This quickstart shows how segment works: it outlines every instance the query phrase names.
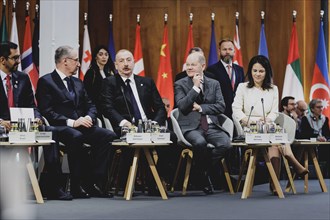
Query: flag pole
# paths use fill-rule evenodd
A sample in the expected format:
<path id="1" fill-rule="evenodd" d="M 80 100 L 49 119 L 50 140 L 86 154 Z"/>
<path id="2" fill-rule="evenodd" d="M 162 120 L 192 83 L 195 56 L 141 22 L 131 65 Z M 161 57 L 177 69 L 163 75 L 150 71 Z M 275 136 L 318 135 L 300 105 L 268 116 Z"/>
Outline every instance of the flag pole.
<path id="1" fill-rule="evenodd" d="M 6 6 L 6 0 L 3 0 L 3 6 Z"/>
<path id="2" fill-rule="evenodd" d="M 263 11 L 261 11 L 261 21 L 262 25 L 264 22 L 265 12 Z"/>
<path id="3" fill-rule="evenodd" d="M 166 26 L 168 18 L 168 14 L 166 13 L 165 12 L 164 19 L 164 23 Z"/>
<path id="4" fill-rule="evenodd" d="M 85 11 L 84 16 L 84 25 L 87 25 L 87 19 L 88 15 Z"/>
<path id="5" fill-rule="evenodd" d="M 236 12 L 235 15 L 236 19 L 235 22 L 238 27 L 239 25 L 239 12 Z"/>
<path id="6" fill-rule="evenodd" d="M 16 12 L 16 0 L 13 0 L 13 7 L 12 12 Z"/>
<path id="7" fill-rule="evenodd" d="M 296 22 L 297 12 L 296 10 L 293 10 L 292 14 L 293 16 L 293 22 Z"/>
<path id="8" fill-rule="evenodd" d="M 26 2 L 26 16 L 29 16 L 29 9 L 30 3 L 28 2 Z"/>
<path id="9" fill-rule="evenodd" d="M 193 22 L 193 13 L 190 13 L 189 17 L 190 23 L 191 26 Z"/>
<path id="10" fill-rule="evenodd" d="M 137 14 L 137 24 L 140 25 L 140 14 Z"/>

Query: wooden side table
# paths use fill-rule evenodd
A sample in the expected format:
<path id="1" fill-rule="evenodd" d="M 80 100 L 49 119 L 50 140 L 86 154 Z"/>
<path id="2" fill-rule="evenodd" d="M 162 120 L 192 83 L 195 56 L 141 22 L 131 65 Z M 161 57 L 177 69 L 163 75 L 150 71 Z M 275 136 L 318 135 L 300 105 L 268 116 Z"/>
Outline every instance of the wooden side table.
<path id="1" fill-rule="evenodd" d="M 272 146 L 272 144 L 256 144 L 236 143 L 232 143 L 232 146 L 237 146 L 252 150 L 252 152 L 249 157 L 249 162 L 246 176 L 245 180 L 242 194 L 241 199 L 246 199 L 252 194 L 252 190 L 254 182 L 256 167 L 256 159 L 259 151 L 262 153 L 271 178 L 273 182 L 279 198 L 284 198 L 284 195 L 277 178 L 273 167 L 271 163 L 266 150 L 267 148 Z"/>
<path id="2" fill-rule="evenodd" d="M 31 182 L 35 197 L 36 197 L 36 202 L 40 204 L 44 203 L 44 202 L 40 189 L 36 175 L 31 158 L 29 154 L 28 149 L 30 147 L 49 146 L 54 141 L 46 141 L 48 142 L 36 143 L 18 143 L 0 142 L 0 147 L 7 148 L 15 149 L 20 153 L 21 153 L 23 160 L 26 160 L 26 167 L 28 172 L 29 178 Z"/>
<path id="3" fill-rule="evenodd" d="M 304 156 L 304 165 L 307 170 L 308 168 L 308 163 L 309 155 L 312 160 L 315 168 L 316 173 L 322 192 L 328 192 L 321 170 L 316 156 L 315 147 L 320 146 L 324 146 L 325 148 L 327 144 L 330 146 L 330 142 L 320 142 L 302 141 L 296 140 L 292 145 L 296 147 L 301 149 L 299 153 L 298 158 L 299 162 Z M 304 192 L 308 194 L 308 175 L 307 173 L 304 177 Z M 289 192 L 292 188 L 291 184 L 288 182 L 286 189 L 286 192 Z M 295 178 L 296 174 L 292 177 Z"/>
<path id="4" fill-rule="evenodd" d="M 148 162 L 149 167 L 151 171 L 161 195 L 162 199 L 166 200 L 168 198 L 166 194 L 165 190 L 158 174 L 155 164 L 151 155 L 150 150 L 151 149 L 157 146 L 167 146 L 171 143 L 137 143 L 129 144 L 125 142 L 113 142 L 112 145 L 115 146 L 134 148 L 134 155 L 128 176 L 125 190 L 124 197 L 127 200 L 131 200 L 132 198 L 136 176 L 140 154 L 141 149 L 144 153 Z"/>

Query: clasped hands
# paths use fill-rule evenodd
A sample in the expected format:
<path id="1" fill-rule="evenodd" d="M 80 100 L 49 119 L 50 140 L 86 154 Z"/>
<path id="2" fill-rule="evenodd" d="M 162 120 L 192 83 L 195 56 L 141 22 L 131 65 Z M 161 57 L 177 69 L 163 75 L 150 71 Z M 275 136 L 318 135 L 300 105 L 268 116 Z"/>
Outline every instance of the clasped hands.
<path id="1" fill-rule="evenodd" d="M 80 117 L 76 120 L 74 121 L 73 126 L 75 128 L 82 126 L 88 128 L 89 128 L 93 126 L 93 122 L 90 116 L 86 116 L 84 117 Z"/>
<path id="2" fill-rule="evenodd" d="M 248 117 L 246 117 L 240 120 L 240 124 L 244 127 L 245 126 L 249 126 L 250 124 L 254 124 L 257 122 L 255 121 L 248 121 Z M 266 117 L 266 123 L 271 123 L 272 121 L 271 119 Z M 258 121 L 264 122 L 264 118 L 260 118 Z"/>

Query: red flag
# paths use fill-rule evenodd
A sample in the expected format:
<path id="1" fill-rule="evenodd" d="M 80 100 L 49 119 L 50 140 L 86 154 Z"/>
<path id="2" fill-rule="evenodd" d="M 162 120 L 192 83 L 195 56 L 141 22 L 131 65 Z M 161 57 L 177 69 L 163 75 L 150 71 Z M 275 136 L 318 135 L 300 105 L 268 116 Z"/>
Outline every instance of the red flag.
<path id="1" fill-rule="evenodd" d="M 173 109 L 174 101 L 173 81 L 172 76 L 171 62 L 170 55 L 170 50 L 168 38 L 168 32 L 167 25 L 165 22 L 164 29 L 163 42 L 161 47 L 160 54 L 160 62 L 158 72 L 157 82 L 156 84 L 161 97 L 164 98 L 168 98 L 170 102 L 170 108 L 169 112 Z"/>
<path id="2" fill-rule="evenodd" d="M 188 37 L 186 49 L 185 55 L 184 59 L 183 70 L 185 70 L 185 63 L 187 58 L 189 54 L 189 50 L 194 47 L 193 34 L 193 27 L 192 22 L 191 20 L 189 27 Z"/>
<path id="3" fill-rule="evenodd" d="M 315 66 L 314 67 L 313 76 L 310 94 L 310 100 L 315 99 L 319 99 L 322 101 L 323 109 L 322 113 L 329 118 L 330 118 L 330 85 L 328 68 L 327 63 L 326 47 L 325 43 L 323 27 L 323 22 L 321 19 L 320 26 L 318 44 Z"/>
<path id="4" fill-rule="evenodd" d="M 137 75 L 144 76 L 145 76 L 144 68 L 143 57 L 142 48 L 140 32 L 140 25 L 138 21 L 136 28 L 136 36 L 135 47 L 134 54 L 135 66 L 133 70 L 133 73 Z"/>
<path id="5" fill-rule="evenodd" d="M 30 24 L 30 18 L 28 12 L 29 11 L 26 11 L 25 24 L 25 30 L 23 47 L 22 60 L 22 70 L 29 75 L 34 91 L 36 91 L 38 79 L 39 79 L 39 75 L 36 67 L 34 63 L 33 64 L 32 49 L 31 31 Z"/>
<path id="6" fill-rule="evenodd" d="M 92 58 L 91 51 L 90 40 L 88 31 L 87 20 L 87 15 L 85 12 L 84 29 L 83 48 L 83 52 L 82 56 L 80 72 L 79 77 L 82 81 L 84 78 L 84 76 L 88 69 L 90 65 Z"/>
<path id="7" fill-rule="evenodd" d="M 233 62 L 239 65 L 239 66 L 243 67 L 243 64 L 241 51 L 239 35 L 239 25 L 238 16 L 237 14 L 236 21 L 236 25 L 235 29 L 234 42 L 235 54 L 233 60 Z"/>

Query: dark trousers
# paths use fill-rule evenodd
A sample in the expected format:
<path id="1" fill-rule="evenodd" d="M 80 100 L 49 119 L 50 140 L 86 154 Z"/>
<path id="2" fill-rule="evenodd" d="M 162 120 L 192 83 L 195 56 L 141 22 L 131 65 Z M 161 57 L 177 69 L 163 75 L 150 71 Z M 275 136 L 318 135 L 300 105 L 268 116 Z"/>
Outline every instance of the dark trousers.
<path id="1" fill-rule="evenodd" d="M 66 126 L 56 126 L 58 133 L 59 141 L 65 144 L 68 155 L 70 173 L 72 178 L 72 184 L 74 184 L 82 179 L 84 172 L 83 168 L 86 164 L 86 161 L 83 159 L 85 152 L 83 148 L 83 143 L 91 144 L 92 172 L 95 182 L 107 179 L 106 178 L 108 166 L 113 150 L 111 146 L 111 141 L 117 137 L 112 131 L 94 126 L 90 128 L 74 128 Z"/>

